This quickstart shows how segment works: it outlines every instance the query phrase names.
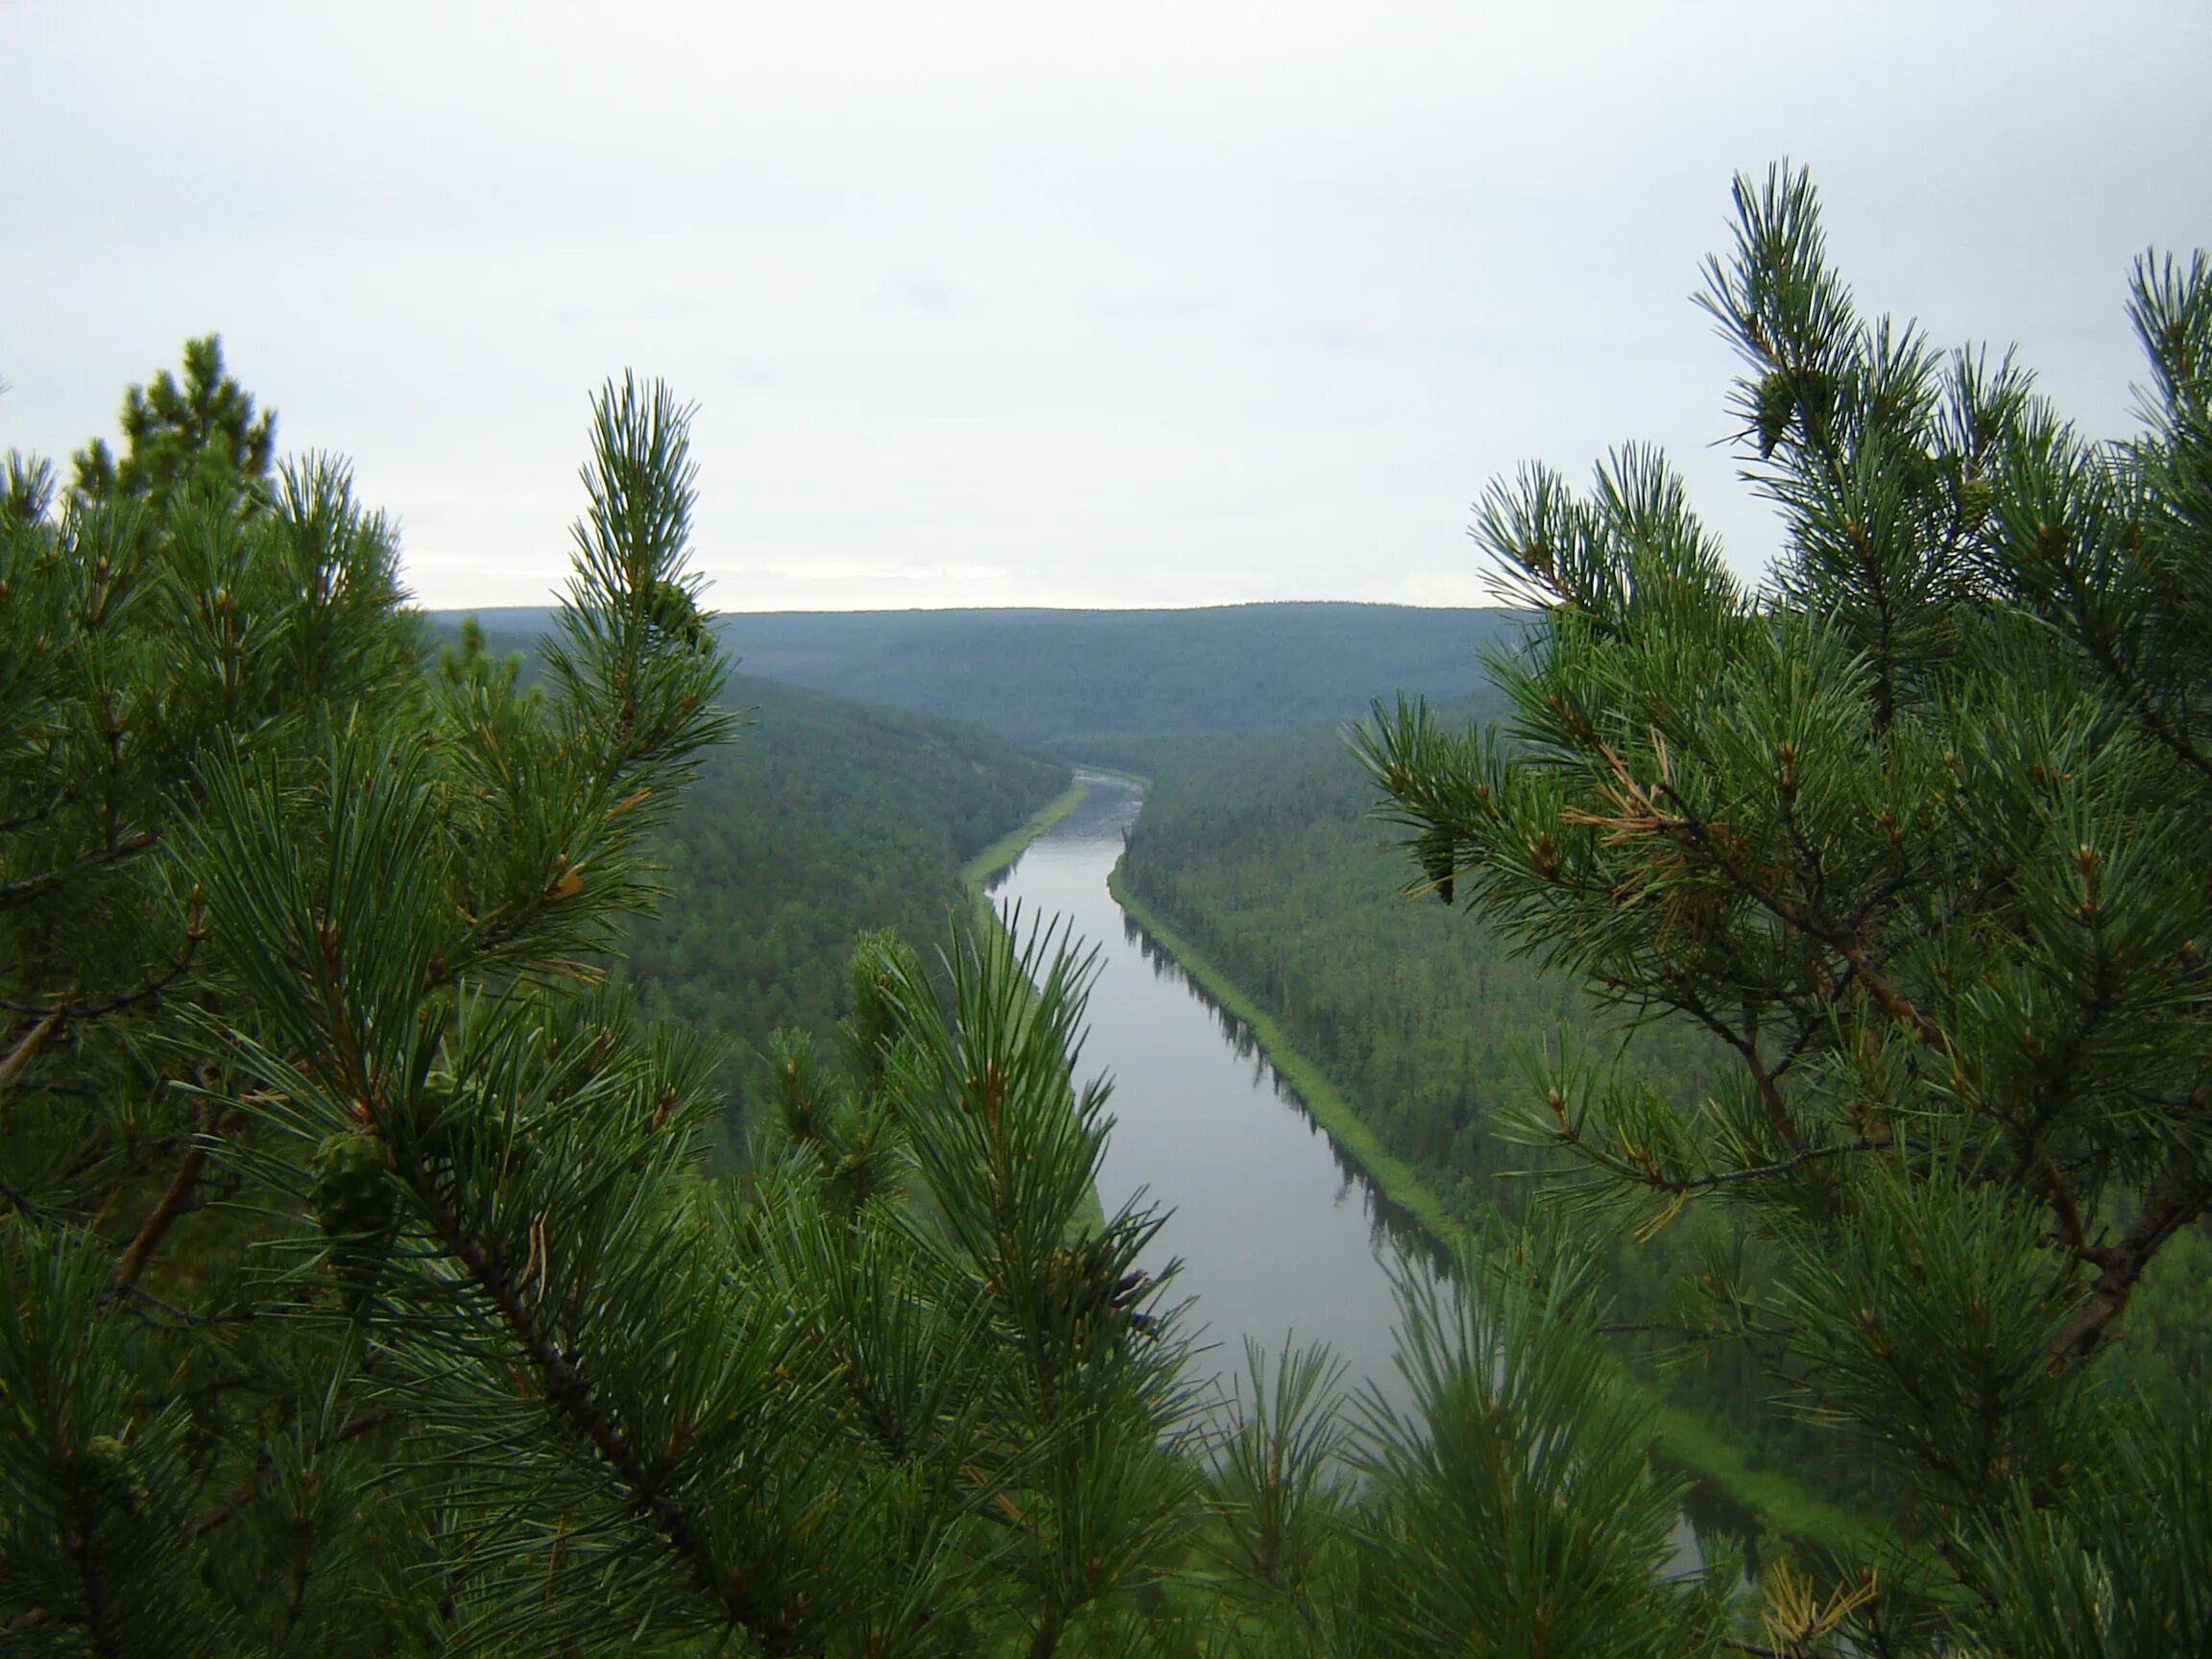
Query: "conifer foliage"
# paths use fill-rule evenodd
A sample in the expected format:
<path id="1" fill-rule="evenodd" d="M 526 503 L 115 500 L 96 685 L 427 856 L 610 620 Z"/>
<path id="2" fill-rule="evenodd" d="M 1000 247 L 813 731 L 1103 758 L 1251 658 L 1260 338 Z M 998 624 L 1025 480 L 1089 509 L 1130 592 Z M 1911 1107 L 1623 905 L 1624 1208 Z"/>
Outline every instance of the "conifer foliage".
<path id="1" fill-rule="evenodd" d="M 1693 1340 L 1750 1342 L 1804 1410 L 1877 1459 L 1921 1550 L 1879 1565 L 1883 1592 L 1791 1641 L 1851 1639 L 1862 1652 L 1984 1642 L 2001 1651 L 2197 1652 L 2212 1623 L 2212 1475 L 2196 1427 L 2146 1422 L 2100 1366 L 2158 1252 L 2212 1205 L 2212 261 L 2144 258 L 2128 304 L 2152 368 L 2137 438 L 2094 445 L 2058 417 L 2011 360 L 1936 349 L 1916 327 L 1863 317 L 1826 258 L 1814 190 L 1800 172 L 1738 182 L 1735 253 L 1710 263 L 1703 303 L 1745 365 L 1734 397 L 1745 477 L 1779 512 L 1784 550 L 1764 587 L 1740 584 L 1657 453 L 1622 449 L 1581 495 L 1542 467 L 1490 490 L 1476 533 L 1538 623 L 1496 666 L 1514 711 L 1503 733 L 1450 733 L 1418 705 L 1381 710 L 1358 743 L 1391 816 L 1415 831 L 1416 890 L 1459 898 L 1542 960 L 1575 974 L 1632 1018 L 1694 1021 L 1735 1053 L 1733 1078 L 1686 1118 L 1630 1075 L 1567 1048 L 1517 1118 L 1519 1136 L 1571 1160 L 1566 1197 L 1658 1228 L 1690 1204 L 1726 1207 L 1739 1224 L 1682 1317 Z"/>
<path id="2" fill-rule="evenodd" d="M 711 1155 L 715 1053 L 694 1030 L 639 1021 L 601 972 L 621 916 L 650 902 L 649 837 L 731 718 L 716 703 L 725 671 L 685 561 L 691 485 L 684 411 L 662 388 L 624 379 L 597 399 L 572 582 L 535 685 L 469 630 L 432 663 L 398 600 L 393 537 L 327 459 L 272 469 L 232 420 L 161 426 L 163 487 L 135 488 L 137 452 L 58 503 L 47 469 L 13 460 L 0 564 L 5 1041 L 0 1070 L 0 1625 L 12 1650 L 62 1654 L 751 1653 L 875 1656 L 1314 1650 L 1412 1654 L 1447 1624 L 1573 1629 L 1597 1652 L 1627 1623 L 1709 1647 L 1728 1578 L 1661 1580 L 1674 1490 L 1645 1468 L 1633 1418 L 1591 1368 L 1588 1327 L 1550 1359 L 1564 1312 L 1502 1285 L 1509 1325 L 1461 1326 L 1457 1307 L 1409 1301 L 1423 1396 L 1355 1434 L 1325 1358 L 1286 1355 L 1243 1406 L 1201 1413 L 1155 1209 L 1095 1212 L 1109 1089 L 1074 1082 L 1092 959 L 1048 926 L 955 945 L 939 975 L 888 933 L 861 941 L 839 1053 L 787 1033 L 741 1178 Z M 189 401 L 242 416 L 251 403 L 198 351 Z M 1468 1518 L 1518 1540 L 1509 1560 L 1437 1541 Z M 1479 1430 L 1423 1448 L 1436 1425 L 1496 1396 Z M 1352 1500 L 1357 1457 L 1399 1507 L 1362 1512 Z M 1435 1594 L 1396 1612 L 1397 1587 L 1417 1571 Z M 1580 1418 L 1610 1426 L 1574 1446 L 1559 1431 Z"/>
<path id="3" fill-rule="evenodd" d="M 74 457 L 75 492 L 84 499 L 104 499 L 120 494 L 164 499 L 185 489 L 221 493 L 265 476 L 273 460 L 276 432 L 274 415 L 256 411 L 254 400 L 227 371 L 219 337 L 211 335 L 185 342 L 182 379 L 164 369 L 150 385 L 131 388 L 120 418 L 128 446 L 119 461 L 105 441 L 97 438 Z"/>
<path id="4" fill-rule="evenodd" d="M 1741 194 L 1737 257 L 1713 269 L 1710 305 L 1751 365 L 1739 392 L 1747 469 L 1784 514 L 1790 550 L 1766 589 L 1736 584 L 1656 455 L 1623 451 L 1581 498 L 1540 470 L 1485 501 L 1481 531 L 1545 614 L 1500 670 L 1517 711 L 1510 748 L 1398 709 L 1364 742 L 1422 874 L 1637 1014 L 1692 1019 L 1730 1046 L 1742 1070 L 1695 1118 L 1571 1053 L 1521 1128 L 1581 1165 L 1574 1196 L 1660 1224 L 1689 1203 L 1727 1206 L 1743 1226 L 1706 1272 L 1695 1336 L 1752 1339 L 1809 1410 L 1884 1459 L 1911 1527 L 1900 1549 L 1815 1575 L 1772 1566 L 1753 1610 L 1726 1551 L 1683 1574 L 1671 1551 L 1681 1484 L 1649 1467 L 1647 1418 L 1608 1356 L 1585 1245 L 1520 1233 L 1461 1252 L 1456 1292 L 1406 1288 L 1400 1383 L 1346 1402 L 1325 1353 L 1254 1354 L 1240 1399 L 1194 1396 L 1166 1217 L 1141 1200 L 1095 1213 L 1110 1091 L 1076 1079 L 1091 959 L 1048 925 L 953 943 L 938 974 L 890 935 L 861 941 L 840 1043 L 784 1036 L 740 1175 L 713 1155 L 717 1052 L 697 1031 L 638 1018 L 604 971 L 622 918 L 652 902 L 651 838 L 733 716 L 689 549 L 688 412 L 660 384 L 611 382 L 595 401 L 572 576 L 535 684 L 468 633 L 435 664 L 399 599 L 394 536 L 330 458 L 273 464 L 270 427 L 205 343 L 127 407 L 127 453 L 90 452 L 74 490 L 14 456 L 0 491 L 0 1632 L 10 1652 L 69 1654 L 1233 1655 L 2179 1651 L 2212 1626 L 2212 1437 L 2117 1398 L 2102 1367 L 2159 1251 L 2212 1206 L 2206 810 L 2212 807 L 2212 267 L 2145 263 L 2133 307 L 2156 373 L 2139 440 L 2093 447 L 2045 409 L 2020 373 L 1858 317 L 1822 257 L 1810 186 L 1782 172 Z"/>
<path id="5" fill-rule="evenodd" d="M 1084 973 L 1065 950 L 998 945 L 960 956 L 951 1024 L 912 958 L 878 939 L 862 954 L 852 1097 L 792 1111 L 819 1130 L 765 1145 L 749 1190 L 709 1172 L 712 1055 L 691 1031 L 637 1022 L 599 967 L 619 916 L 648 902 L 645 841 L 731 717 L 716 705 L 725 671 L 686 564 L 692 480 L 683 410 L 663 387 L 623 379 L 597 398 L 573 575 L 537 689 L 468 637 L 428 674 L 394 581 L 393 539 L 329 461 L 268 471 L 265 423 L 198 342 L 185 379 L 132 396 L 123 463 L 94 462 L 57 514 L 47 469 L 15 461 L 1 562 L 7 998 L 0 1176 L 0 1629 L 30 1652 L 740 1651 L 874 1654 L 969 1651 L 980 1627 L 1051 1653 L 1070 1622 L 1151 1565 L 1195 1478 L 1175 1453 L 1178 1347 L 1133 1256 L 1159 1224 L 1142 1211 L 1080 1229 L 1104 1131 L 1103 1095 L 1068 1087 Z M 950 1165 L 911 1157 L 905 1120 L 940 1125 Z"/>

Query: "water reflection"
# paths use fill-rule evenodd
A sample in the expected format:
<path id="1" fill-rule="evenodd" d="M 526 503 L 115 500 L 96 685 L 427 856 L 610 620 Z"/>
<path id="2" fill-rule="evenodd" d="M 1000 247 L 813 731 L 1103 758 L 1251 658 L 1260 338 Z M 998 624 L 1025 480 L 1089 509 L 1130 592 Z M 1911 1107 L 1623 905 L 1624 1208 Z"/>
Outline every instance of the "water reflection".
<path id="1" fill-rule="evenodd" d="M 1387 1262 L 1406 1256 L 1423 1260 L 1430 1273 L 1444 1279 L 1452 1275 L 1451 1253 L 1410 1213 L 1377 1187 L 1312 1115 L 1303 1096 L 1277 1071 L 1249 1023 L 1218 1000 L 1133 918 L 1123 912 L 1124 939 L 1136 945 L 1158 977 L 1172 982 L 1212 1013 L 1221 1037 L 1238 1059 L 1249 1063 L 1249 1086 L 1297 1117 L 1335 1165 L 1340 1180 L 1332 1203 L 1339 1209 L 1357 1198 L 1369 1217 L 1369 1246 Z"/>

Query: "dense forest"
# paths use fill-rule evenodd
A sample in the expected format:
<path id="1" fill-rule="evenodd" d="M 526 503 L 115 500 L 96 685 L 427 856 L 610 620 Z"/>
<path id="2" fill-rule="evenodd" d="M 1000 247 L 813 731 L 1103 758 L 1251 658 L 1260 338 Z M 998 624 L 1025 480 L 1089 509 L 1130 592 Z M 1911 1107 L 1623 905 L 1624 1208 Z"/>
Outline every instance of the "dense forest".
<path id="1" fill-rule="evenodd" d="M 615 956 L 650 1009 L 733 1040 L 726 1079 L 739 1118 L 764 1086 L 757 1059 L 770 1034 L 787 1026 L 827 1042 L 848 1009 L 844 963 L 861 933 L 888 930 L 928 956 L 948 944 L 953 920 L 967 913 L 959 866 L 1065 788 L 1069 768 L 973 724 L 854 701 L 752 676 L 732 675 L 722 700 L 743 722 L 734 737 L 703 757 L 698 777 L 657 838 L 651 858 L 671 901 L 628 922 Z M 432 648 L 449 652 L 468 626 L 485 653 L 514 666 L 519 685 L 542 684 L 544 633 L 524 631 L 542 613 L 498 613 L 488 628 L 452 613 L 424 618 Z"/>
<path id="2" fill-rule="evenodd" d="M 1480 685 L 1479 650 L 1512 624 L 1508 613 L 1375 605 L 1269 603 L 1179 611 L 1086 612 L 1027 610 L 730 614 L 717 624 L 722 643 L 747 672 L 872 702 L 953 716 L 1075 755 L 1105 736 L 1257 728 L 1334 717 L 1404 688 L 1450 697 Z M 541 626 L 542 612 L 486 612 L 483 621 L 495 633 L 526 634 Z"/>
<path id="3" fill-rule="evenodd" d="M 973 928 L 932 967 L 906 938 L 844 918 L 934 891 L 959 854 L 1059 785 L 1061 768 L 940 722 L 764 694 L 790 740 L 748 773 L 723 757 L 747 737 L 691 551 L 690 408 L 629 374 L 594 397 L 570 586 L 528 663 L 469 627 L 439 650 L 403 601 L 397 536 L 330 456 L 287 462 L 211 337 L 125 401 L 121 447 L 6 460 L 0 505 L 0 1637 L 45 1655 L 720 1654 L 834 1659 L 1407 1659 L 1443 1652 L 1625 1659 L 2199 1653 L 2212 1625 L 2212 1415 L 2203 1366 L 2205 1220 L 2212 1215 L 2212 258 L 2140 263 L 2128 302 L 2154 378 L 2134 438 L 2092 445 L 2018 371 L 1860 313 L 1827 261 L 1811 180 L 1783 166 L 1736 183 L 1737 237 L 1701 301 L 1743 354 L 1741 464 L 1783 517 L 1785 549 L 1758 588 L 1732 574 L 1655 452 L 1623 449 L 1581 493 L 1536 467 L 1483 495 L 1476 534 L 1528 618 L 1472 707 L 1401 698 L 1354 731 L 1224 736 L 1281 679 L 1238 685 L 1201 720 L 1149 730 L 1125 675 L 1039 691 L 1035 729 L 1160 780 L 1128 875 L 1279 1007 L 1467 1218 L 1446 1285 L 1400 1279 L 1398 1395 L 1351 1397 L 1326 1350 L 1253 1347 L 1232 1398 L 1191 1384 L 1190 1304 L 1145 1199 L 1098 1210 L 1111 1085 L 1075 1075 L 1093 961 L 1061 935 Z M 1653 1461 L 1650 1399 L 1621 1365 L 1622 1335 L 1706 1362 L 1719 1399 L 1779 1392 L 1792 1414 L 1745 1431 L 1769 1454 L 1820 1442 L 1895 1522 L 1825 1558 L 1676 1555 L 1685 1479 Z M 757 902 L 764 948 L 838 953 L 843 994 L 750 988 L 712 910 Z M 725 1160 L 727 1042 L 787 1015 L 747 1161 Z M 1556 1204 L 1503 1201 L 1511 1158 L 1548 1177 Z M 913 857 L 881 890 L 846 859 Z M 1625 1044 L 1592 1007 L 1651 1016 Z M 792 911 L 754 861 L 789 863 Z"/>
<path id="4" fill-rule="evenodd" d="M 947 944 L 953 917 L 966 913 L 958 877 L 962 862 L 1024 819 L 1066 786 L 1067 767 L 1022 752 L 1002 737 L 959 722 L 859 704 L 773 683 L 736 676 L 726 697 L 749 723 L 709 757 L 656 851 L 669 901 L 630 924 L 620 949 L 649 1008 L 757 1047 L 778 1027 L 794 1026 L 828 1041 L 846 1009 L 845 961 L 862 931 L 889 929 L 927 955 Z M 750 1098 L 758 1082 L 746 1066 L 738 1093 Z"/>
<path id="5" fill-rule="evenodd" d="M 1495 1179 L 1526 1159 L 1485 1133 L 1488 1103 L 1527 1086 L 1527 1048 L 1552 1041 L 1561 1025 L 1588 1027 L 1592 1008 L 1574 980 L 1544 974 L 1489 931 L 1437 904 L 1407 902 L 1400 837 L 1373 815 L 1373 791 L 1335 723 L 1154 749 L 1153 784 L 1120 862 L 1122 878 L 1247 992 L 1276 1013 L 1303 1049 L 1321 1062 L 1397 1153 L 1434 1171 L 1456 1211 L 1472 1220 L 1513 1193 Z M 1715 1061 L 1696 1033 L 1654 1027 L 1637 1042 L 1637 1061 L 1687 1104 Z M 1122 747 L 1118 757 L 1135 763 L 1144 752 Z"/>

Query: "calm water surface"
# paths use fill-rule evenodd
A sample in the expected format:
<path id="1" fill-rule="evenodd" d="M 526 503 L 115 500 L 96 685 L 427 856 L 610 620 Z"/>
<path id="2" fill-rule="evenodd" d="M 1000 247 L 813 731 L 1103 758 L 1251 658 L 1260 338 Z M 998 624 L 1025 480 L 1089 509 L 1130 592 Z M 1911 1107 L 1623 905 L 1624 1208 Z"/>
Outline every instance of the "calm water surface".
<path id="1" fill-rule="evenodd" d="M 1339 1154 L 1237 1022 L 1214 1008 L 1173 961 L 1151 946 L 1112 899 L 1106 882 L 1142 804 L 1142 791 L 1122 779 L 1082 771 L 1089 793 L 1074 811 L 1032 844 L 991 890 L 998 902 L 1018 902 L 1024 918 L 1061 918 L 1100 953 L 1078 1075 L 1111 1077 L 1113 1126 L 1104 1160 L 1099 1193 L 1109 1214 L 1140 1191 L 1174 1213 L 1156 1243 L 1153 1268 L 1181 1258 L 1180 1294 L 1196 1299 L 1191 1317 L 1203 1347 L 1192 1365 L 1227 1384 L 1242 1371 L 1243 1338 L 1254 1337 L 1271 1354 L 1288 1337 L 1324 1340 L 1347 1363 L 1349 1383 L 1370 1382 L 1396 1403 L 1407 1393 L 1394 1368 L 1395 1271 L 1430 1276 L 1441 1269 L 1432 1244 Z M 1686 1514 L 1675 1538 L 1683 1566 L 1696 1562 L 1695 1527 Z"/>
<path id="2" fill-rule="evenodd" d="M 1099 947 L 1101 965 L 1088 1006 L 1090 1036 L 1077 1070 L 1112 1078 L 1114 1125 L 1105 1156 L 1099 1193 L 1109 1214 L 1140 1191 L 1175 1213 L 1156 1243 L 1156 1268 L 1169 1256 L 1182 1258 L 1181 1292 L 1194 1297 L 1203 1351 L 1195 1364 L 1226 1379 L 1242 1367 L 1242 1338 L 1251 1334 L 1272 1351 L 1288 1335 L 1327 1341 L 1358 1377 L 1392 1383 L 1393 1265 L 1406 1248 L 1421 1249 L 1368 1181 L 1346 1166 L 1241 1027 L 1211 1007 L 1169 957 L 1156 951 L 1125 918 L 1105 885 L 1142 797 L 1120 780 L 1082 774 L 1091 791 L 1075 810 L 1031 846 L 993 890 L 996 900 L 1018 902 L 1024 917 L 1065 918 L 1080 940 Z"/>

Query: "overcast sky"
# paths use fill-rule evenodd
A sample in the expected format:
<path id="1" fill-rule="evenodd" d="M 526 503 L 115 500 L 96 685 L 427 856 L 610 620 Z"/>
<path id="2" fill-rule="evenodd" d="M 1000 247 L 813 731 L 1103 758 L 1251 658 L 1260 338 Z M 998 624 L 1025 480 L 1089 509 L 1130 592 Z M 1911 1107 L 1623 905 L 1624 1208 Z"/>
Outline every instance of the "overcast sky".
<path id="1" fill-rule="evenodd" d="M 1662 442 L 1744 570 L 1764 563 L 1773 532 L 1719 447 L 1730 354 L 1689 302 L 1701 257 L 1725 242 L 1730 175 L 1790 155 L 1821 184 L 1832 250 L 1866 308 L 1918 316 L 1939 341 L 2016 341 L 2065 407 L 2100 435 L 2126 430 L 2139 362 L 2121 309 L 2133 255 L 2212 243 L 2212 4 L 1019 4 L 137 6 L 29 1 L 8 8 L 1 76 L 0 444 L 60 455 L 113 423 L 123 386 L 173 362 L 186 334 L 219 329 L 236 373 L 280 416 L 280 446 L 349 454 L 362 493 L 401 523 L 407 582 L 432 607 L 541 602 L 565 569 L 590 388 L 631 366 L 698 402 L 696 554 L 722 610 L 1021 604 L 1142 606 L 1294 598 L 1479 603 L 1467 509 L 1490 476 L 1539 457 L 1579 475 L 1614 442 Z"/>

